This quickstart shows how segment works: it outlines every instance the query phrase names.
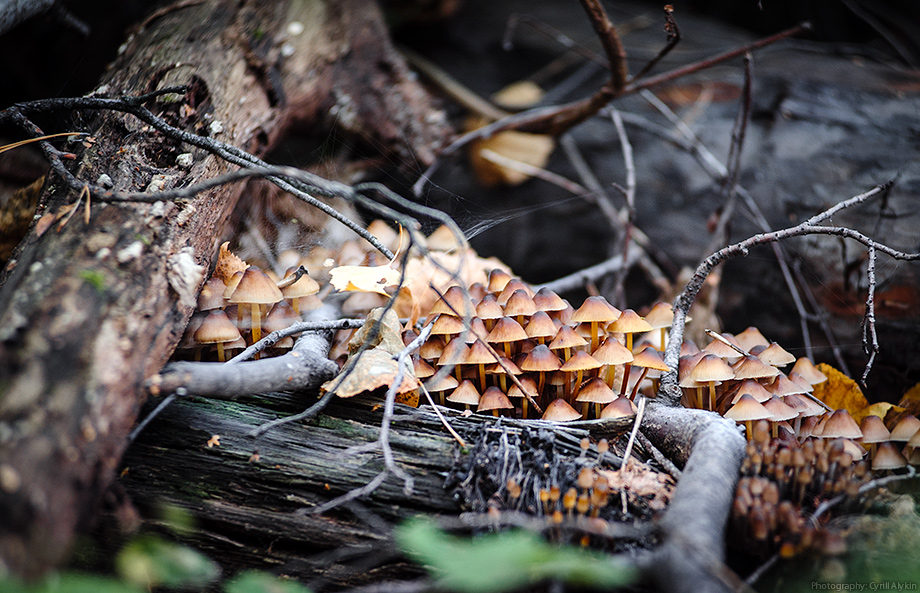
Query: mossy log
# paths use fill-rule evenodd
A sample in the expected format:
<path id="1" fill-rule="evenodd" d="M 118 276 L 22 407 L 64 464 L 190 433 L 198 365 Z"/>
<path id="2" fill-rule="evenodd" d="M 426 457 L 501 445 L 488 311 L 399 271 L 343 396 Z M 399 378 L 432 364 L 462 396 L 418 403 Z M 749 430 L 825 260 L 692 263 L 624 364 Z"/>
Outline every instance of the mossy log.
<path id="1" fill-rule="evenodd" d="M 180 203 L 130 204 L 92 204 L 87 224 L 81 211 L 65 224 L 42 231 L 34 224 L 3 273 L 0 293 L 0 570 L 28 576 L 38 574 L 66 560 L 76 530 L 90 522 L 121 458 L 144 396 L 143 382 L 169 359 L 192 311 L 194 299 L 240 192 L 239 186 L 215 189 Z M 189 84 L 189 95 L 176 101 L 157 100 L 150 108 L 186 130 L 209 134 L 258 155 L 269 150 L 289 125 L 298 123 L 322 130 L 327 116 L 336 106 L 339 125 L 368 137 L 382 153 L 428 161 L 446 133 L 443 121 L 389 43 L 378 7 L 370 1 L 325 2 L 318 0 L 270 2 L 207 0 L 195 3 L 183 2 L 158 10 L 130 35 L 97 92 L 113 95 L 138 94 L 178 84 Z M 173 144 L 125 114 L 81 112 L 65 127 L 44 132 L 88 131 L 95 141 L 80 149 L 72 171 L 91 183 L 108 174 L 116 191 L 143 191 L 159 175 L 166 188 L 186 186 L 229 170 L 229 165 L 202 151 Z M 52 177 L 44 190 L 37 215 L 52 214 L 77 201 L 77 195 Z M 192 152 L 193 164 L 187 170 L 175 166 L 178 153 Z"/>

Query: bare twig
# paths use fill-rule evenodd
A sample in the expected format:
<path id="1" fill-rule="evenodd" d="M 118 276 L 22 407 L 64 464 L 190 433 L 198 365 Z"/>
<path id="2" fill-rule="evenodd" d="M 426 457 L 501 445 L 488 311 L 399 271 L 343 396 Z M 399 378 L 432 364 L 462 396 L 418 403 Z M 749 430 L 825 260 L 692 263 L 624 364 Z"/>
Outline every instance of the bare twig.
<path id="1" fill-rule="evenodd" d="M 579 196 L 588 194 L 589 190 L 583 186 L 562 176 L 542 168 L 531 165 L 527 163 L 512 159 L 505 156 L 492 150 L 484 148 L 478 152 L 481 157 L 502 167 L 520 172 L 532 177 L 535 177 L 559 187 L 575 195 Z"/>
<path id="2" fill-rule="evenodd" d="M 433 400 L 427 388 L 423 384 L 420 389 L 425 396 L 432 408 L 434 412 L 445 427 L 458 443 L 462 447 L 467 447 L 467 443 L 465 441 L 451 426 L 447 420 L 440 411 L 437 405 Z"/>
<path id="3" fill-rule="evenodd" d="M 917 472 L 913 466 L 907 465 L 907 473 L 901 474 L 894 474 L 871 480 L 860 487 L 858 491 L 858 495 L 863 495 L 870 491 L 887 485 L 890 483 L 912 479 L 917 476 Z M 823 514 L 838 504 L 849 498 L 846 494 L 841 494 L 830 499 L 823 501 L 815 510 L 810 517 L 815 524 Z"/>
<path id="4" fill-rule="evenodd" d="M 876 250 L 871 244 L 868 249 L 867 278 L 868 285 L 867 290 L 866 308 L 861 325 L 863 336 L 863 347 L 865 352 L 869 357 L 860 381 L 865 388 L 867 379 L 879 350 L 879 345 L 876 327 L 875 310 L 876 270 Z"/>

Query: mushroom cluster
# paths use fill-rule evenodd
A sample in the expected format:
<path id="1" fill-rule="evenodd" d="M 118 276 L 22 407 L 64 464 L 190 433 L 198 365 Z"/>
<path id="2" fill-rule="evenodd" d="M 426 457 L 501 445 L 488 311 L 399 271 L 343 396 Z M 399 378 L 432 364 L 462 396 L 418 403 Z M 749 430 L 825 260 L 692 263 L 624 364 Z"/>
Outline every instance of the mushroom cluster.
<path id="1" fill-rule="evenodd" d="M 670 306 L 657 304 L 646 319 L 629 309 L 621 312 L 599 296 L 588 297 L 577 310 L 550 289 L 536 290 L 498 268 L 489 274 L 487 285 L 473 283 L 467 291 L 452 285 L 431 308 L 425 324 L 431 324 L 431 335 L 417 352 L 415 363 L 417 378 L 431 377 L 439 367 L 451 365 L 454 373 L 428 389 L 438 394 L 441 403 L 492 414 L 532 418 L 535 414 L 532 402 L 544 410 L 542 418 L 561 422 L 587 418 L 617 417 L 636 413 L 633 401 L 643 384 L 654 390 L 653 383 L 667 367 L 653 344 L 660 345 L 661 330 L 671 324 Z M 407 343 L 417 335 L 410 329 L 405 336 Z M 648 336 L 648 340 L 634 338 L 638 335 Z"/>
<path id="2" fill-rule="evenodd" d="M 199 295 L 198 306 L 187 327 L 178 349 L 190 353 L 195 360 L 214 360 L 225 362 L 233 354 L 260 340 L 263 335 L 282 329 L 302 320 L 300 312 L 314 308 L 322 304 L 315 295 L 319 290 L 319 285 L 299 266 L 289 268 L 283 278 L 240 261 L 240 269 L 228 275 L 226 282 L 219 265 L 215 273 L 204 285 Z M 270 351 L 276 354 L 282 353 L 293 347 L 293 337 L 286 337 L 275 344 Z"/>

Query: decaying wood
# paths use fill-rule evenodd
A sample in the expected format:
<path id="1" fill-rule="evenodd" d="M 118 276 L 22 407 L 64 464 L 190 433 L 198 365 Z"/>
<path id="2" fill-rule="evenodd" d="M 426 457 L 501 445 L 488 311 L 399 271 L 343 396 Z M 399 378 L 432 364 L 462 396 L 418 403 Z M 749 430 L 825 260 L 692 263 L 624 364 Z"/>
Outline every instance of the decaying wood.
<path id="1" fill-rule="evenodd" d="M 66 558 L 75 530 L 93 517 L 100 495 L 110 482 L 143 399 L 142 382 L 162 366 L 176 346 L 226 220 L 239 197 L 239 188 L 220 188 L 181 203 L 93 205 L 86 225 L 82 211 L 60 228 L 34 226 L 5 270 L 0 295 L 0 461 L 0 565 L 16 573 L 34 576 Z M 211 0 L 157 13 L 129 38 L 97 92 L 136 94 L 178 84 L 189 84 L 189 96 L 172 101 L 160 99 L 148 107 L 186 129 L 211 135 L 261 155 L 291 122 L 321 126 L 329 110 L 347 130 L 367 135 L 382 152 L 428 161 L 446 131 L 424 93 L 408 78 L 405 66 L 388 45 L 380 13 L 374 4 L 360 0 L 345 2 L 299 1 L 266 3 Z M 131 117 L 114 113 L 81 113 L 74 124 L 93 135 L 72 170 L 91 184 L 106 173 L 121 192 L 186 185 L 228 170 L 228 165 L 199 150 L 171 144 Z M 78 197 L 52 180 L 44 193 L 38 214 L 55 213 Z M 177 154 L 191 151 L 194 162 L 187 171 L 176 167 Z M 299 35 L 291 22 L 304 26 Z"/>

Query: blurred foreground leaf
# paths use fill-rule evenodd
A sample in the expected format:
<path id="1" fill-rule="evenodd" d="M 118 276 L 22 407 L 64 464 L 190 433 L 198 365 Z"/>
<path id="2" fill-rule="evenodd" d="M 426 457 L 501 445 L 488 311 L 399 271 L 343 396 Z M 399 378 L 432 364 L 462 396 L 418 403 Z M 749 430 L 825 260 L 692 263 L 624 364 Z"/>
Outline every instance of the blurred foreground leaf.
<path id="1" fill-rule="evenodd" d="M 283 579 L 262 571 L 250 570 L 239 574 L 225 584 L 224 589 L 225 593 L 310 593 L 309 589 L 296 581 Z"/>
<path id="2" fill-rule="evenodd" d="M 600 588 L 612 588 L 631 582 L 636 574 L 631 567 L 610 557 L 587 550 L 549 544 L 533 533 L 517 531 L 466 539 L 448 535 L 428 521 L 420 519 L 403 524 L 397 531 L 397 540 L 403 551 L 420 563 L 429 567 L 434 576 L 440 579 L 440 586 L 464 593 L 494 593 L 511 590 L 550 579 L 557 579 L 572 585 Z"/>
<path id="3" fill-rule="evenodd" d="M 154 536 L 141 536 L 132 541 L 120 551 L 116 560 L 117 571 L 124 581 L 140 586 L 146 589 L 158 586 L 192 588 L 201 587 L 215 580 L 220 574 L 218 566 L 204 555 L 191 548 L 170 542 Z"/>
<path id="4" fill-rule="evenodd" d="M 55 573 L 47 576 L 40 582 L 27 585 L 17 580 L 6 578 L 0 578 L 0 591 L 7 593 L 141 593 L 143 589 L 123 582 L 118 579 L 81 573 L 70 572 L 59 574 Z"/>

